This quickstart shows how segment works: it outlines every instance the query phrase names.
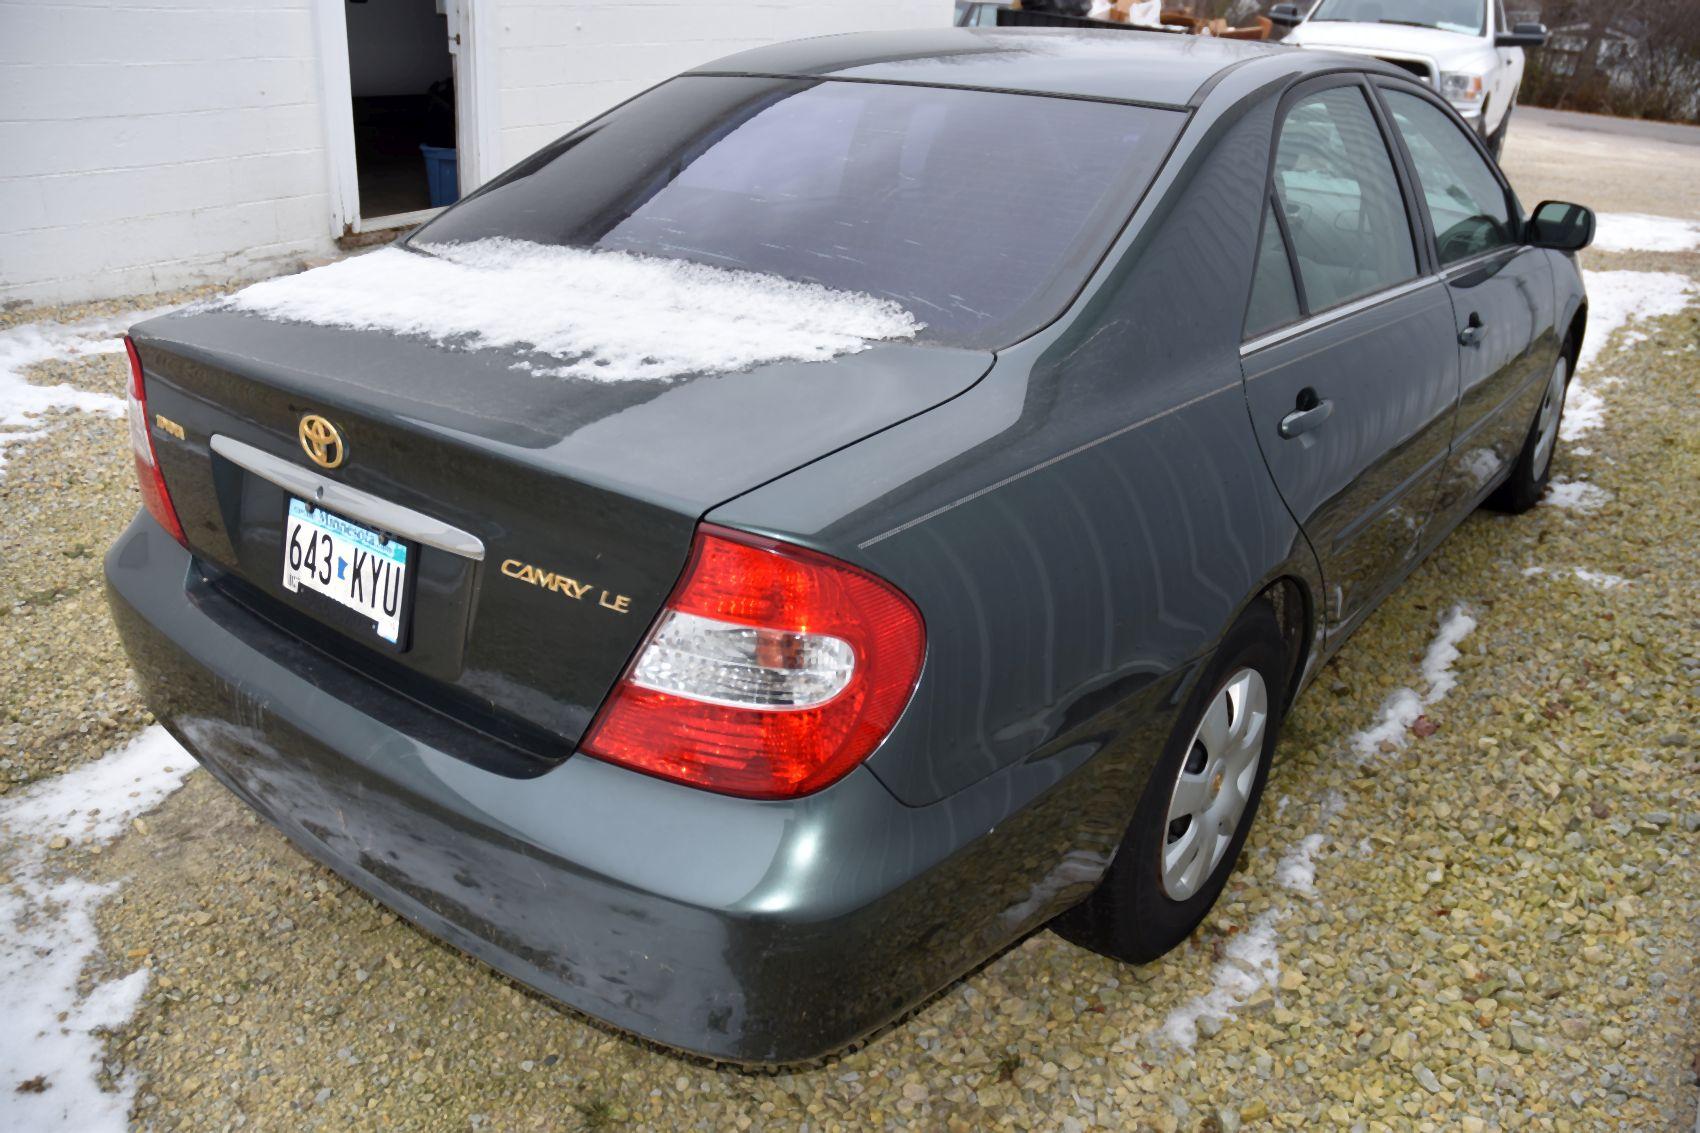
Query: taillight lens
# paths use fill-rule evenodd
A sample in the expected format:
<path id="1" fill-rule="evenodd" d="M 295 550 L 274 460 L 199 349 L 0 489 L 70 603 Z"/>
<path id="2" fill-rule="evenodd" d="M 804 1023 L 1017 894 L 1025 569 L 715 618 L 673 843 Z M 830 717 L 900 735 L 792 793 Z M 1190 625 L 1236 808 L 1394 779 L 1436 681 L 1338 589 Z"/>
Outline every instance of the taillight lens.
<path id="1" fill-rule="evenodd" d="M 863 570 L 810 550 L 705 524 L 697 533 L 683 577 L 632 664 L 589 729 L 581 748 L 584 753 L 658 776 L 728 794 L 754 798 L 785 798 L 808 794 L 839 779 L 872 752 L 895 724 L 912 693 L 924 657 L 925 631 L 918 609 L 895 587 Z"/>
<path id="2" fill-rule="evenodd" d="M 141 364 L 133 341 L 126 334 L 124 341 L 130 369 L 127 404 L 129 429 L 139 487 L 145 509 L 177 542 L 187 547 L 186 539 L 160 471 L 149 428 L 145 388 Z"/>

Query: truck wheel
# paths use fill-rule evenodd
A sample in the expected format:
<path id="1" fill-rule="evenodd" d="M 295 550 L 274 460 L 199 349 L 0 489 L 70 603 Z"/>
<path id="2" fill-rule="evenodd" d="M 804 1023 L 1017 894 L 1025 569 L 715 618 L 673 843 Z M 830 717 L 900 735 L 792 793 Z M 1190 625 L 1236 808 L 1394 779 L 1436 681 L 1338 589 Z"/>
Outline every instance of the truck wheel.
<path id="1" fill-rule="evenodd" d="M 1096 890 L 1080 905 L 1064 914 L 1051 926 L 1069 940 L 1107 956 L 1133 962 L 1151 961 L 1183 942 L 1211 909 L 1234 867 L 1257 811 L 1282 718 L 1288 665 L 1274 608 L 1260 599 L 1229 631 L 1195 690 L 1147 784 L 1115 858 Z"/>
<path id="2" fill-rule="evenodd" d="M 1515 104 L 1513 103 L 1506 111 L 1499 126 L 1487 140 L 1487 148 L 1496 162 L 1500 159 L 1508 130 L 1513 114 Z"/>

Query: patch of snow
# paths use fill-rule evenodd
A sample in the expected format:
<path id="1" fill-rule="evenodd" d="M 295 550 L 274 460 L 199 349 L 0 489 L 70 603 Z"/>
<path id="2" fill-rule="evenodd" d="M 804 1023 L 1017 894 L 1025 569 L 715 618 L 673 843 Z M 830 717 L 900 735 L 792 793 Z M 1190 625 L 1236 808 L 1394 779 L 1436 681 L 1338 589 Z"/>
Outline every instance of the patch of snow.
<path id="1" fill-rule="evenodd" d="M 1428 707 L 1442 699 L 1454 689 L 1457 679 L 1453 667 L 1460 655 L 1459 642 L 1477 627 L 1476 619 L 1463 604 L 1453 606 L 1442 618 L 1439 627 L 1424 656 L 1420 670 L 1427 689 L 1421 693 L 1409 687 L 1396 689 L 1384 700 L 1375 724 L 1353 735 L 1349 742 L 1361 763 L 1383 749 L 1384 745 L 1402 747 L 1410 728 Z"/>
<path id="2" fill-rule="evenodd" d="M 1694 296 L 1696 287 L 1691 277 L 1673 272 L 1608 271 L 1583 271 L 1589 306 L 1587 327 L 1577 365 L 1577 374 L 1584 374 L 1617 332 L 1635 321 L 1675 314 L 1684 309 Z M 1645 336 L 1632 330 L 1622 341 L 1629 344 Z"/>
<path id="3" fill-rule="evenodd" d="M 1566 442 L 1578 440 L 1585 434 L 1604 425 L 1606 401 L 1593 387 L 1580 381 L 1573 382 L 1567 394 L 1561 419 L 1560 436 Z"/>
<path id="4" fill-rule="evenodd" d="M 1630 584 L 1629 580 L 1621 576 L 1604 572 L 1596 572 L 1579 567 L 1573 567 L 1574 576 L 1584 582 L 1602 589 L 1613 589 Z"/>
<path id="5" fill-rule="evenodd" d="M 1591 247 L 1602 251 L 1617 252 L 1625 251 L 1680 252 L 1700 248 L 1700 223 L 1684 219 L 1633 213 L 1596 213 L 1596 231 Z"/>
<path id="6" fill-rule="evenodd" d="M 79 991 L 84 969 L 100 948 L 92 914 L 116 887 L 56 876 L 47 867 L 48 843 L 58 837 L 82 845 L 106 843 L 179 787 L 195 761 L 157 724 L 122 748 L 66 774 L 31 786 L 18 796 L 0 802 L 0 830 L 9 882 L 0 892 L 0 1001 L 6 1004 L 7 1025 L 0 1032 L 0 1084 L 9 1128 L 34 1130 L 125 1131 L 134 1084 L 123 1082 L 115 1093 L 99 1088 L 103 1043 L 96 1030 L 119 1026 L 133 1014 L 150 978 L 146 967 Z M 18 1085 L 40 1077 L 46 1088 L 39 1092 L 19 1092 Z"/>
<path id="7" fill-rule="evenodd" d="M 1326 841 L 1326 836 L 1319 831 L 1305 837 L 1278 860 L 1275 871 L 1276 882 L 1283 887 L 1308 896 L 1315 894 L 1315 856 Z M 1337 792 L 1331 791 L 1324 801 L 1320 818 L 1323 825 L 1344 809 L 1344 798 Z"/>
<path id="8" fill-rule="evenodd" d="M 133 324 L 175 309 L 170 307 L 138 308 L 105 318 L 68 324 L 52 322 L 23 323 L 0 331 L 0 431 L 0 474 L 4 469 L 8 446 L 42 436 L 43 430 L 35 427 L 41 414 L 54 410 L 84 411 L 118 418 L 125 414 L 123 399 L 84 390 L 62 383 L 49 386 L 31 383 L 24 373 L 28 367 L 51 360 L 123 353 L 123 333 Z"/>
<path id="9" fill-rule="evenodd" d="M 1171 1045 L 1189 1049 L 1196 1044 L 1199 1019 L 1226 1017 L 1250 1000 L 1259 989 L 1272 986 L 1279 974 L 1277 926 L 1287 913 L 1285 909 L 1273 908 L 1262 913 L 1246 931 L 1233 937 L 1225 948 L 1225 958 L 1213 968 L 1211 989 L 1172 1010 L 1159 1031 L 1159 1037 Z M 1312 897 L 1315 893 L 1315 856 L 1327 840 L 1320 831 L 1306 836 L 1276 862 L 1275 881 L 1284 888 Z M 1324 825 L 1344 809 L 1344 797 L 1331 790 L 1322 803 L 1319 825 Z M 1287 801 L 1284 795 L 1277 806 Z"/>
<path id="10" fill-rule="evenodd" d="M 823 360 L 860 351 L 877 341 L 912 338 L 924 325 L 893 301 L 763 274 L 722 269 L 684 261 L 492 238 L 465 243 L 421 245 L 422 254 L 392 247 L 250 286 L 219 304 L 274 319 L 421 336 L 451 347 L 519 349 L 545 357 L 518 366 L 542 374 L 599 381 L 661 380 L 688 375 L 734 372 L 762 363 Z"/>
<path id="11" fill-rule="evenodd" d="M 1556 479 L 1549 483 L 1546 493 L 1539 503 L 1587 514 L 1594 512 L 1614 497 L 1608 491 L 1586 481 L 1571 481 Z"/>
<path id="12" fill-rule="evenodd" d="M 1353 735 L 1351 745 L 1361 761 L 1369 758 L 1387 744 L 1401 747 L 1409 728 L 1423 713 L 1423 700 L 1412 688 L 1402 687 L 1389 694 L 1382 704 L 1375 724 Z"/>
<path id="13" fill-rule="evenodd" d="M 1230 939 L 1225 949 L 1225 958 L 1213 967 L 1211 989 L 1172 1010 L 1161 1027 L 1158 1037 L 1175 1046 L 1190 1050 L 1197 1043 L 1199 1019 L 1225 1017 L 1249 1001 L 1256 992 L 1274 984 L 1279 974 L 1276 926 L 1284 914 L 1283 910 L 1271 909 L 1260 915 L 1249 928 Z"/>
<path id="14" fill-rule="evenodd" d="M 1425 706 L 1435 703 L 1446 696 L 1456 687 L 1457 677 L 1453 667 L 1461 654 L 1459 643 L 1475 629 L 1478 623 L 1465 606 L 1460 604 L 1453 607 L 1443 618 L 1438 630 L 1423 659 L 1421 673 L 1429 688 L 1422 700 Z"/>
<path id="15" fill-rule="evenodd" d="M 6 449 L 13 444 L 40 436 L 42 430 L 32 427 L 43 413 L 53 410 L 75 410 L 121 417 L 125 411 L 124 401 L 107 395 L 81 390 L 67 384 L 43 385 L 31 383 L 25 375 L 27 367 L 50 360 L 123 350 L 120 334 L 130 321 L 104 320 L 77 324 L 25 323 L 0 331 L 0 429 L 0 472 L 4 469 Z"/>
<path id="16" fill-rule="evenodd" d="M 1630 584 L 1630 580 L 1614 574 L 1594 571 L 1579 567 L 1571 567 L 1571 573 L 1579 580 L 1602 589 L 1613 589 Z M 1548 569 L 1542 566 L 1532 566 L 1523 569 L 1522 574 L 1526 577 L 1548 574 Z"/>

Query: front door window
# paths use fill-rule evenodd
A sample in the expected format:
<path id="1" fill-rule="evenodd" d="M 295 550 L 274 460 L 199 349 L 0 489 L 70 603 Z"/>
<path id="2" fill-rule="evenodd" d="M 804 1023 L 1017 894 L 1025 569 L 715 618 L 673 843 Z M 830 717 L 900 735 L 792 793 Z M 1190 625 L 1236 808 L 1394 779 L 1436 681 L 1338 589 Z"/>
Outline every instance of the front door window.
<path id="1" fill-rule="evenodd" d="M 1431 219 L 1442 266 L 1518 242 L 1512 210 L 1505 189 L 1479 151 L 1443 110 L 1421 97 L 1402 91 L 1385 91 L 1386 104 L 1410 154 Z"/>

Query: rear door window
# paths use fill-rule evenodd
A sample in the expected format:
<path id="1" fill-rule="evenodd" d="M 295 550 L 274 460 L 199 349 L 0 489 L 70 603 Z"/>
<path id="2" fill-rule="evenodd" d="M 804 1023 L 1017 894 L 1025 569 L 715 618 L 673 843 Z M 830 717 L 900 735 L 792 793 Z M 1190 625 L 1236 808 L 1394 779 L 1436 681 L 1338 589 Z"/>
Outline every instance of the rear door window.
<path id="1" fill-rule="evenodd" d="M 1385 102 L 1410 155 L 1436 237 L 1440 262 L 1442 266 L 1518 242 L 1508 194 L 1482 155 L 1444 111 L 1419 96 L 1396 90 L 1383 90 Z"/>
<path id="2" fill-rule="evenodd" d="M 1301 278 L 1309 311 L 1317 312 L 1414 278 L 1418 269 L 1408 216 L 1390 155 L 1362 89 L 1352 85 L 1325 89 L 1296 101 L 1284 118 L 1276 154 L 1274 185 Z"/>
<path id="3" fill-rule="evenodd" d="M 922 340 L 994 348 L 1027 335 L 1060 312 L 1097 263 L 1162 163 L 1185 117 L 1177 111 L 1075 99 L 902 85 L 721 76 L 681 76 L 645 94 L 546 149 L 425 226 L 413 239 L 414 246 L 497 237 L 693 261 L 715 267 L 764 273 L 894 300 L 927 325 Z"/>

